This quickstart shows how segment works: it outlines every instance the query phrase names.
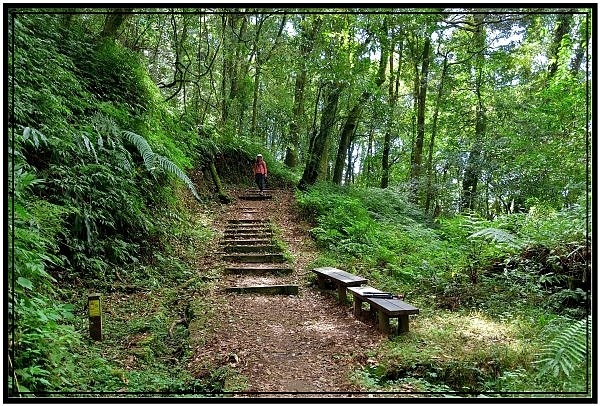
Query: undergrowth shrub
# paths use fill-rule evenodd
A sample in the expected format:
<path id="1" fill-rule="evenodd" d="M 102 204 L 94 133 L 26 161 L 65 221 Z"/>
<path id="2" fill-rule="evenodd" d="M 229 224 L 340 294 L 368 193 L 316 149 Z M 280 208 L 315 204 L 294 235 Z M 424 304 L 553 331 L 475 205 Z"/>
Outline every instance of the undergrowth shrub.
<path id="1" fill-rule="evenodd" d="M 55 280 L 48 271 L 48 266 L 59 266 L 63 263 L 58 256 L 55 235 L 63 229 L 64 209 L 46 202 L 31 198 L 31 187 L 43 181 L 35 176 L 35 172 L 24 163 L 17 156 L 14 163 L 9 161 L 9 183 L 14 186 L 13 193 L 8 202 L 8 211 L 12 221 L 8 225 L 8 326 L 10 333 L 7 345 L 9 352 L 9 375 L 8 384 L 9 394 L 54 389 L 69 385 L 76 374 L 71 355 L 72 351 L 80 342 L 80 337 L 69 324 L 73 317 L 72 306 L 64 303 L 59 298 L 60 291 L 54 284 Z"/>
<path id="2" fill-rule="evenodd" d="M 404 192 L 371 188 L 354 188 L 342 187 L 324 183 L 318 183 L 305 192 L 298 192 L 297 200 L 303 213 L 316 224 L 311 233 L 320 245 L 337 254 L 337 261 L 343 266 L 367 272 L 378 286 L 394 290 L 401 289 L 402 285 L 426 275 L 433 277 L 449 272 L 456 267 L 460 266 L 463 255 L 458 245 L 442 240 L 434 229 L 424 225 L 418 220 L 422 217 L 414 207 L 407 201 Z"/>
<path id="3" fill-rule="evenodd" d="M 257 154 L 262 154 L 267 165 L 268 171 L 267 188 L 291 188 L 299 179 L 300 175 L 283 164 L 282 160 L 273 155 L 269 149 L 264 147 L 264 141 L 255 137 L 223 134 L 216 136 L 214 141 L 209 139 L 202 139 L 203 148 L 199 151 L 199 155 L 205 159 L 214 159 L 215 165 L 224 182 L 236 185 L 254 186 L 254 177 L 252 169 Z"/>
<path id="4" fill-rule="evenodd" d="M 58 51 L 58 45 L 61 40 L 57 28 L 60 23 L 57 19 L 37 14 L 21 15 L 11 19 L 9 38 L 14 38 L 9 55 L 8 65 L 15 68 L 8 70 L 9 78 L 8 82 L 15 86 L 8 86 L 11 115 L 7 116 L 15 121 L 8 123 L 13 127 L 20 124 L 40 129 L 45 132 L 51 127 L 58 130 L 65 129 L 94 105 L 95 97 L 85 89 L 85 85 L 75 72 L 76 68 L 72 59 Z"/>

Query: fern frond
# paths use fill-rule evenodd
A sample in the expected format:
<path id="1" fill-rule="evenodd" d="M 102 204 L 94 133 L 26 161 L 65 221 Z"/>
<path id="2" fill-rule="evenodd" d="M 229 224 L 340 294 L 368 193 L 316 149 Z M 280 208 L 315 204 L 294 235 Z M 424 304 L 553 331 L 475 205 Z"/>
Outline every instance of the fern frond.
<path id="1" fill-rule="evenodd" d="M 38 148 L 40 144 L 47 144 L 48 141 L 45 135 L 39 131 L 33 128 L 29 127 L 25 127 L 23 131 L 22 138 L 23 141 L 30 142 L 37 148 Z"/>
<path id="2" fill-rule="evenodd" d="M 115 151 L 115 154 L 119 167 L 127 171 L 131 171 L 133 167 L 132 163 L 131 162 L 131 157 L 128 151 L 121 145 L 120 144 L 118 150 Z"/>
<path id="3" fill-rule="evenodd" d="M 155 168 L 156 164 L 156 159 L 157 155 L 152 151 L 152 149 L 144 137 L 130 131 L 124 130 L 123 129 L 122 133 L 126 138 L 129 142 L 135 146 L 142 157 L 145 165 L 148 171 L 152 172 Z"/>
<path id="4" fill-rule="evenodd" d="M 538 373 L 538 379 L 550 372 L 556 377 L 563 373 L 568 377 L 577 365 L 586 359 L 587 351 L 587 343 L 590 337 L 592 326 L 592 319 L 590 314 L 587 319 L 583 319 L 574 323 L 556 337 L 549 343 L 543 347 L 537 355 L 540 359 L 534 362 L 542 365 Z"/>
<path id="5" fill-rule="evenodd" d="M 93 144 L 90 140 L 86 133 L 82 133 L 81 136 L 85 147 L 88 152 L 92 152 L 94 156 L 96 164 L 97 162 L 98 164 L 98 159 L 97 154 L 95 148 Z"/>
<path id="6" fill-rule="evenodd" d="M 200 201 L 201 200 L 197 192 L 193 183 L 189 177 L 175 164 L 165 157 L 157 154 L 156 157 L 156 161 L 161 168 L 176 175 L 179 179 L 183 181 L 190 190 L 196 199 L 196 200 Z"/>
<path id="7" fill-rule="evenodd" d="M 491 241 L 498 244 L 505 244 L 512 247 L 517 248 L 522 248 L 523 244 L 514 236 L 504 230 L 496 228 L 485 228 L 483 229 L 471 234 L 468 238 L 470 239 L 477 238 L 483 238 Z"/>

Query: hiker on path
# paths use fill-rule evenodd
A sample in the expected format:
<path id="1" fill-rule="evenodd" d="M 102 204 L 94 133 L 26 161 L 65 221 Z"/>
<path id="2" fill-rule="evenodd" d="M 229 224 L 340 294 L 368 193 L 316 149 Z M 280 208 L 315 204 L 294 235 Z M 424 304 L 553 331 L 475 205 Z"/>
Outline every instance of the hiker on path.
<path id="1" fill-rule="evenodd" d="M 265 183 L 267 176 L 267 167 L 266 163 L 263 159 L 263 157 L 261 154 L 257 154 L 253 169 L 255 177 L 255 181 L 259 189 L 261 197 L 264 194 L 263 191 L 265 187 Z"/>

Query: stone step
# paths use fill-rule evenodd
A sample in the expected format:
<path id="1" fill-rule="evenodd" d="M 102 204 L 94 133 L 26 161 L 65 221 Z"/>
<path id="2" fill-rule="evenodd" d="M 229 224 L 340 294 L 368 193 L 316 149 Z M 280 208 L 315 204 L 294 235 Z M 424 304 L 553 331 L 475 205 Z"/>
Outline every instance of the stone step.
<path id="1" fill-rule="evenodd" d="M 223 248 L 225 252 L 230 253 L 273 253 L 282 252 L 279 248 L 273 245 L 269 244 L 270 245 L 228 245 Z"/>
<path id="2" fill-rule="evenodd" d="M 288 275 L 292 273 L 293 269 L 285 265 L 269 264 L 257 264 L 253 265 L 240 265 L 236 266 L 234 265 L 225 267 L 225 272 L 233 274 L 243 275 L 250 274 L 250 275 L 263 274 Z"/>
<path id="3" fill-rule="evenodd" d="M 282 294 L 283 295 L 298 295 L 298 285 L 256 285 L 254 286 L 240 286 L 230 287 L 226 288 L 226 291 L 232 293 L 246 294 L 251 293 L 274 295 Z"/>
<path id="4" fill-rule="evenodd" d="M 285 259 L 282 253 L 260 254 L 247 253 L 245 254 L 229 254 L 223 255 L 223 260 L 228 261 L 235 262 L 258 263 L 278 263 L 285 262 Z"/>

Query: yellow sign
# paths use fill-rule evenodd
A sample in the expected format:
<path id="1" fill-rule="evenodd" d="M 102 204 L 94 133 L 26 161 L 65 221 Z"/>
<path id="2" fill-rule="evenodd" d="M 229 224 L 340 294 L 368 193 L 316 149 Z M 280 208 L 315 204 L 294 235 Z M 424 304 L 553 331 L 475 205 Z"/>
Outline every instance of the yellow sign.
<path id="1" fill-rule="evenodd" d="M 100 307 L 100 300 L 91 300 L 88 302 L 89 306 L 89 316 L 92 317 L 97 316 L 101 316 Z"/>

